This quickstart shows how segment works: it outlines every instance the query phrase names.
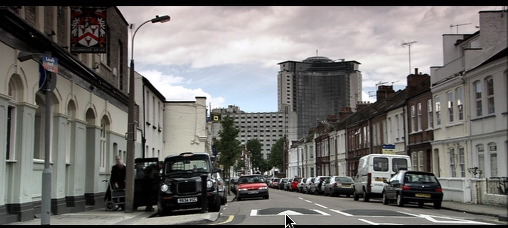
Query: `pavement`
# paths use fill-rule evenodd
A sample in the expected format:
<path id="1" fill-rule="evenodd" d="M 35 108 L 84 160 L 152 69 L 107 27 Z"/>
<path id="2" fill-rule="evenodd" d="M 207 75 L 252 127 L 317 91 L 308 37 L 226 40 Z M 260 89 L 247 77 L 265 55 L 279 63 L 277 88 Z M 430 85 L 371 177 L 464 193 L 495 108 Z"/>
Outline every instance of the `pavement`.
<path id="1" fill-rule="evenodd" d="M 207 224 L 215 221 L 220 217 L 220 212 L 197 213 L 166 216 L 160 217 L 156 216 L 156 211 L 144 211 L 144 207 L 139 207 L 137 211 L 126 213 L 122 211 L 107 211 L 103 208 L 74 213 L 69 213 L 57 215 L 51 215 L 49 224 L 54 225 L 178 225 Z M 501 206 L 496 206 L 475 204 L 471 204 L 449 201 L 442 201 L 442 209 L 455 211 L 496 217 L 500 221 L 508 221 L 508 208 Z M 32 220 L 7 224 L 4 225 L 41 225 L 41 219 L 37 218 Z M 234 195 L 228 195 L 228 203 L 234 200 Z"/>

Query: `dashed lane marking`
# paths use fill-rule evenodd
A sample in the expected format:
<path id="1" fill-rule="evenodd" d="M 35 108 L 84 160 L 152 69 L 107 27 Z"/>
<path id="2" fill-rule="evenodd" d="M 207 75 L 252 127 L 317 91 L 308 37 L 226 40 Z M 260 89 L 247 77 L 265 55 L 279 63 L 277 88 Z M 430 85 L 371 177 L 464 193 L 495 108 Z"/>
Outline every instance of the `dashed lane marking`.
<path id="1" fill-rule="evenodd" d="M 324 212 L 316 209 L 310 209 L 318 213 L 326 216 L 330 216 L 330 214 Z"/>
<path id="2" fill-rule="evenodd" d="M 332 209 L 330 209 L 331 211 L 341 214 L 345 216 L 349 216 L 349 217 L 353 216 L 353 215 L 343 212 L 342 212 L 338 210 Z"/>
<path id="3" fill-rule="evenodd" d="M 361 221 L 362 221 L 371 225 L 401 225 L 403 224 L 388 223 L 377 223 L 364 219 L 357 219 Z"/>
<path id="4" fill-rule="evenodd" d="M 328 209 L 328 207 L 315 203 L 315 205 L 316 205 L 323 208 Z"/>

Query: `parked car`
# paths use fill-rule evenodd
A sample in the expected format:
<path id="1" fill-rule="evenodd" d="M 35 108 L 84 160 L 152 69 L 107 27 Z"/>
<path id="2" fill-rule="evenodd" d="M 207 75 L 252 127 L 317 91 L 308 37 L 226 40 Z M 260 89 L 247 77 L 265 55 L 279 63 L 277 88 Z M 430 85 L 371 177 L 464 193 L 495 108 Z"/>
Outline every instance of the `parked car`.
<path id="1" fill-rule="evenodd" d="M 358 165 L 358 170 L 354 178 L 354 191 L 353 196 L 355 201 L 358 201 L 361 195 L 364 202 L 368 202 L 371 198 L 382 197 L 383 183 L 384 181 L 389 179 L 399 170 L 411 170 L 411 158 L 407 155 L 383 154 L 369 154 L 360 158 Z"/>
<path id="2" fill-rule="evenodd" d="M 219 194 L 221 198 L 221 205 L 225 205 L 227 201 L 227 196 L 226 185 L 224 179 L 223 180 L 219 172 L 213 174 L 217 181 L 217 185 Z"/>
<path id="3" fill-rule="evenodd" d="M 323 194 L 322 189 L 323 186 L 322 186 L 326 178 L 329 178 L 329 176 L 317 176 L 314 181 L 314 185 L 316 186 L 314 190 L 315 191 L 311 191 L 312 194 Z"/>
<path id="4" fill-rule="evenodd" d="M 221 171 L 220 169 L 212 167 L 212 163 L 209 154 L 204 152 L 199 153 L 191 152 L 184 152 L 182 153 L 168 156 L 164 159 L 162 176 L 163 178 L 159 185 L 158 198 L 158 215 L 164 215 L 169 214 L 176 210 L 198 208 L 203 211 L 205 210 L 202 203 L 205 196 L 208 204 L 207 209 L 211 212 L 220 212 L 221 200 L 217 185 L 217 180 L 213 174 Z M 206 175 L 207 185 L 205 186 L 206 192 L 202 192 L 203 188 L 202 179 Z"/>
<path id="5" fill-rule="evenodd" d="M 281 178 L 279 184 L 278 189 L 280 190 L 284 190 L 285 188 L 285 186 L 288 182 L 288 178 Z"/>
<path id="6" fill-rule="evenodd" d="M 303 193 L 303 190 L 305 187 L 306 182 L 307 178 L 301 178 L 298 184 L 297 188 L 298 192 Z"/>
<path id="7" fill-rule="evenodd" d="M 265 199 L 269 199 L 269 193 L 265 178 L 261 175 L 243 175 L 239 177 L 238 182 L 239 180 L 237 195 L 236 197 L 237 201 L 241 201 L 243 199 L 248 198 L 252 198 L 261 197 Z"/>
<path id="8" fill-rule="evenodd" d="M 292 177 L 291 183 L 289 189 L 289 191 L 298 191 L 298 185 L 300 181 L 303 178 L 299 177 L 294 177 L 293 179 Z"/>
<path id="9" fill-rule="evenodd" d="M 351 177 L 345 176 L 333 176 L 332 175 L 325 185 L 324 190 L 324 195 L 337 196 L 341 195 L 345 195 L 348 197 L 353 194 L 354 190 L 353 187 L 354 181 Z"/>
<path id="10" fill-rule="evenodd" d="M 234 177 L 236 178 L 232 178 L 230 184 L 230 191 L 234 194 L 236 195 L 238 187 L 238 177 Z"/>
<path id="11" fill-rule="evenodd" d="M 383 190 L 383 204 L 387 204 L 392 201 L 396 201 L 396 204 L 401 207 L 406 203 L 411 202 L 417 202 L 419 207 L 423 207 L 424 203 L 433 203 L 434 208 L 440 209 L 442 204 L 443 194 L 442 188 L 438 180 L 434 174 L 429 172 L 415 171 L 400 170 L 388 181 L 386 181 Z"/>
<path id="12" fill-rule="evenodd" d="M 273 188 L 277 188 L 278 190 L 279 184 L 280 179 L 278 178 L 273 178 L 271 182 L 271 186 L 269 187 Z"/>
<path id="13" fill-rule="evenodd" d="M 306 181 L 305 187 L 304 189 L 304 193 L 309 194 L 313 193 L 315 190 L 316 186 L 314 184 L 315 177 L 308 177 Z"/>

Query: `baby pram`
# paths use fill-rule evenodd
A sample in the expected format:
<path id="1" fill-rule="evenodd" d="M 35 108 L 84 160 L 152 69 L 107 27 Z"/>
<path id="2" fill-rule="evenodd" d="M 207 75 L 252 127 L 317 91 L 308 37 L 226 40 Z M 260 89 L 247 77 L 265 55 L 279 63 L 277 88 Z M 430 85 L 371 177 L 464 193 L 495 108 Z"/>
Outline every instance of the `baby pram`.
<path id="1" fill-rule="evenodd" d="M 108 180 L 108 189 L 106 193 L 106 207 L 105 207 L 107 211 L 112 211 L 117 210 L 121 207 L 124 207 L 125 201 L 125 189 L 115 188 L 112 183 Z"/>

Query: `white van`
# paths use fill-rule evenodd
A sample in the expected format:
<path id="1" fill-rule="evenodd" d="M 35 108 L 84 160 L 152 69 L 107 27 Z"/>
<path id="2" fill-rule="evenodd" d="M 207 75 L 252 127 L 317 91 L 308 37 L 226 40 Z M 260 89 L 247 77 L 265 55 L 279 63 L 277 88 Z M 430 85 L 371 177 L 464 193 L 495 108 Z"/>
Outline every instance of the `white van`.
<path id="1" fill-rule="evenodd" d="M 383 180 L 389 180 L 397 171 L 402 169 L 407 170 L 411 170 L 411 158 L 407 155 L 381 154 L 369 154 L 360 158 L 356 175 L 354 177 L 354 191 L 353 195 L 356 202 L 362 194 L 363 201 L 368 202 L 370 198 L 378 197 L 382 197 L 382 193 L 384 184 Z"/>

